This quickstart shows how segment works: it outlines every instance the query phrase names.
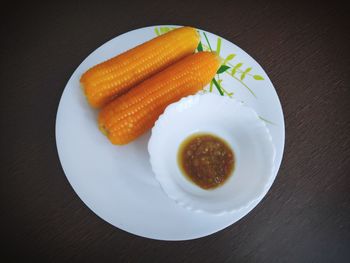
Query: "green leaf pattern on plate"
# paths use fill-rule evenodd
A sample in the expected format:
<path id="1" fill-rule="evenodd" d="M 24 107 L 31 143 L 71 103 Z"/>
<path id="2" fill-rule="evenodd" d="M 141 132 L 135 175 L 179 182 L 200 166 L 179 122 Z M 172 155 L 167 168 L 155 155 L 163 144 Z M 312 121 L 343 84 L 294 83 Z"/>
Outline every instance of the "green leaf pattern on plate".
<path id="1" fill-rule="evenodd" d="M 228 65 L 220 65 L 222 66 L 218 69 L 217 74 L 220 74 L 224 72 L 231 67 L 227 66 Z"/>
<path id="2" fill-rule="evenodd" d="M 219 55 L 220 55 L 221 47 L 221 38 L 218 38 L 217 43 L 216 53 Z"/>
<path id="3" fill-rule="evenodd" d="M 217 72 L 217 76 L 214 78 L 219 85 L 219 74 L 226 73 L 228 74 L 240 83 L 243 87 L 247 88 L 250 93 L 255 97 L 256 97 L 255 93 L 250 89 L 244 81 L 247 77 L 251 77 L 252 79 L 260 81 L 265 79 L 261 75 L 255 74 L 251 74 L 252 67 L 247 67 L 246 69 L 242 69 L 243 65 L 243 62 L 239 62 L 235 63 L 231 62 L 236 58 L 236 54 L 232 53 L 221 59 L 223 61 L 222 65 Z M 202 38 L 197 48 L 197 52 L 204 51 L 213 51 L 211 44 L 205 32 L 198 30 L 198 31 Z M 177 27 L 155 27 L 154 30 L 157 36 L 169 32 Z M 220 56 L 222 39 L 218 37 L 216 45 L 216 53 Z M 215 83 L 211 83 L 209 89 L 210 92 L 212 92 L 213 85 L 219 89 Z M 221 91 L 225 90 L 220 83 Z M 221 96 L 227 94 L 223 92 L 220 92 Z M 229 67 L 232 70 L 228 71 Z M 203 43 L 203 39 L 204 40 L 206 44 Z M 232 93 L 228 92 L 226 93 L 230 94 Z"/>
<path id="4" fill-rule="evenodd" d="M 234 76 L 239 68 L 243 65 L 243 63 L 239 63 L 237 64 L 233 67 L 231 72 L 231 76 Z"/>
<path id="5" fill-rule="evenodd" d="M 200 41 L 198 45 L 197 50 L 199 52 L 203 51 L 203 47 L 201 41 Z"/>
<path id="6" fill-rule="evenodd" d="M 264 80 L 264 78 L 262 76 L 258 75 L 253 75 L 253 78 L 256 80 Z"/>
<path id="7" fill-rule="evenodd" d="M 213 92 L 213 86 L 215 86 L 219 93 L 223 96 L 227 96 L 232 97 L 234 93 L 233 92 L 229 92 L 223 87 L 222 83 L 222 79 L 219 78 L 220 74 L 226 73 L 234 79 L 240 84 L 244 87 L 256 98 L 256 96 L 252 89 L 248 87 L 248 85 L 243 81 L 248 77 L 256 81 L 260 81 L 264 80 L 264 77 L 258 74 L 253 74 L 250 72 L 254 69 L 251 67 L 247 67 L 243 70 L 243 62 L 237 61 L 236 63 L 232 62 L 236 59 L 236 54 L 233 53 L 226 56 L 225 58 L 221 57 L 223 62 L 220 68 L 218 69 L 217 74 L 212 80 L 209 86 L 209 92 Z M 198 30 L 201 37 L 202 38 L 197 48 L 196 52 L 207 51 L 213 51 L 212 47 L 205 32 Z M 154 30 L 157 36 L 169 32 L 177 27 L 155 27 Z M 216 46 L 216 52 L 220 57 L 222 39 L 218 36 Z M 274 123 L 264 118 L 259 117 L 268 124 L 274 124 Z"/>
<path id="8" fill-rule="evenodd" d="M 240 80 L 243 80 L 247 74 L 251 71 L 252 68 L 250 67 L 246 69 L 241 75 Z"/>
<path id="9" fill-rule="evenodd" d="M 237 55 L 235 54 L 229 54 L 225 59 L 223 62 L 223 65 L 225 65 L 230 61 Z"/>

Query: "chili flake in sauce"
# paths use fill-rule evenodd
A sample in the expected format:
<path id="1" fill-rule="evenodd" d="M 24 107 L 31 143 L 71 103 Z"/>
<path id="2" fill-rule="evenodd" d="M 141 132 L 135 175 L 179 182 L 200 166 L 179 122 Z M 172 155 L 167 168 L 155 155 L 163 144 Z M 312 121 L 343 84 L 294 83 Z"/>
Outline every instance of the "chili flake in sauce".
<path id="1" fill-rule="evenodd" d="M 230 176 L 234 168 L 234 153 L 227 143 L 222 139 L 213 135 L 200 133 L 202 134 L 195 134 L 184 140 L 180 146 L 178 153 L 178 163 L 182 171 L 187 178 L 203 189 L 211 189 L 223 184 Z"/>

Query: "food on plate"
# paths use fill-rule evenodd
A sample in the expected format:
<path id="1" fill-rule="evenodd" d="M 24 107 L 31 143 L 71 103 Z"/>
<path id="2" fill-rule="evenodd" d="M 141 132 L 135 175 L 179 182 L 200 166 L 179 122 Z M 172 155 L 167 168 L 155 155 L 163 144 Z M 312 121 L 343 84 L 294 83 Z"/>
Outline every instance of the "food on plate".
<path id="1" fill-rule="evenodd" d="M 137 138 L 152 127 L 157 119 L 163 112 L 168 105 L 179 100 L 183 97 L 194 94 L 200 90 L 212 80 L 220 65 L 220 58 L 215 52 L 199 52 L 188 56 L 138 85 L 124 95 L 117 98 L 101 109 L 99 114 L 98 121 L 100 129 L 109 139 L 114 144 L 122 145 L 130 142 Z"/>
<path id="2" fill-rule="evenodd" d="M 95 66 L 86 71 L 82 76 L 80 80 L 84 90 L 85 94 L 90 105 L 95 108 L 100 108 L 113 99 L 123 94 L 131 88 L 158 72 L 164 69 L 175 62 L 193 53 L 199 44 L 200 37 L 196 29 L 189 27 L 181 27 L 162 35 L 133 48 L 117 56 Z"/>
<path id="3" fill-rule="evenodd" d="M 184 140 L 180 146 L 178 153 L 178 164 L 183 174 L 191 181 L 203 189 L 213 189 L 223 184 L 230 176 L 234 168 L 234 153 L 228 144 L 222 139 L 211 134 L 205 134 L 197 133 Z"/>

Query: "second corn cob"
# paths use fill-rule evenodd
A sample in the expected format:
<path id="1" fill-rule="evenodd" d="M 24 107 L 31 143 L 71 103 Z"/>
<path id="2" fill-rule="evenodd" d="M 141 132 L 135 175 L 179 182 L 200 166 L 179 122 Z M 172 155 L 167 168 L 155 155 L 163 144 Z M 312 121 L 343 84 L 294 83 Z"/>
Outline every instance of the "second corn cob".
<path id="1" fill-rule="evenodd" d="M 113 58 L 93 67 L 83 74 L 80 80 L 89 103 L 92 107 L 99 108 L 116 97 L 124 93 L 132 87 L 156 73 L 162 70 L 182 58 L 194 52 L 199 42 L 199 36 L 195 28 L 187 27 L 182 27 L 169 32 L 153 39 L 127 51 Z"/>
<path id="2" fill-rule="evenodd" d="M 175 102 L 183 97 L 193 94 L 202 89 L 214 76 L 220 65 L 220 59 L 214 52 L 199 52 L 185 58 L 143 82 L 124 95 L 116 99 L 103 108 L 100 113 L 98 120 L 100 129 L 104 132 L 112 143 L 122 145 L 130 142 L 138 137 L 152 127 L 159 116 L 169 104 Z"/>

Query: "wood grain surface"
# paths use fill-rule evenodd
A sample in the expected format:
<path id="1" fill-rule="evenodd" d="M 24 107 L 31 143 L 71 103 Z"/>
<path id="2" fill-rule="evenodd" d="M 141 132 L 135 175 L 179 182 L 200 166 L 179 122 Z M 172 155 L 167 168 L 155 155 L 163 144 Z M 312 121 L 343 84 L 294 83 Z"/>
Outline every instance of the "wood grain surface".
<path id="1" fill-rule="evenodd" d="M 66 1 L 55 4 L 18 4 L 2 8 L 1 23 L 1 85 L 0 89 L 1 109 L 1 257 L 7 258 L 6 262 L 350 262 L 350 100 L 350 8 L 335 1 L 306 3 L 291 1 L 287 4 L 280 1 L 156 1 L 151 2 L 115 1 L 109 4 Z M 235 224 L 213 235 L 195 240 L 182 242 L 163 242 L 138 237 L 117 229 L 105 222 L 88 209 L 71 188 L 59 163 L 55 142 L 55 117 L 61 94 L 71 74 L 87 55 L 106 41 L 129 30 L 156 24 L 180 24 L 196 26 L 220 35 L 240 46 L 260 63 L 274 83 L 284 110 L 286 126 L 286 144 L 283 162 L 275 183 L 265 198 L 252 212 Z"/>

